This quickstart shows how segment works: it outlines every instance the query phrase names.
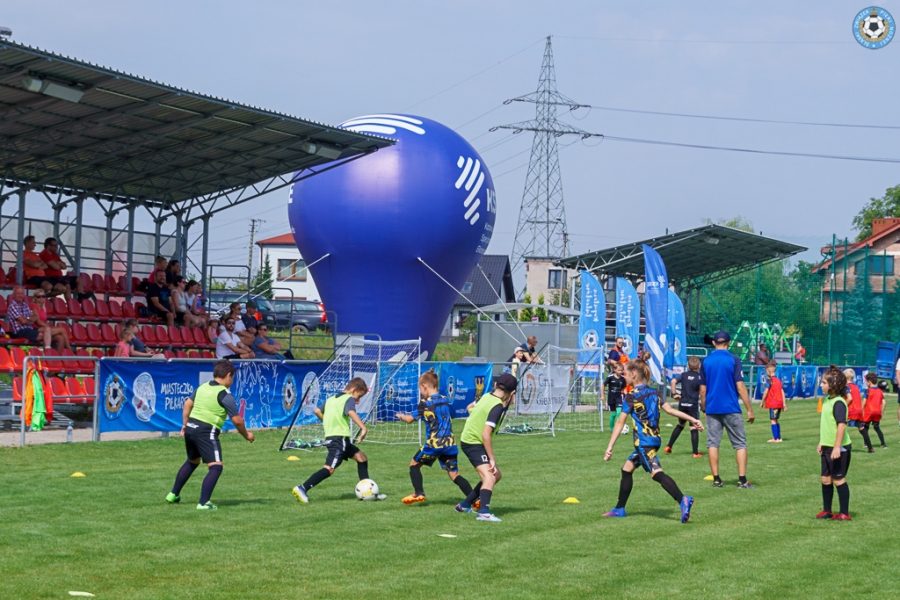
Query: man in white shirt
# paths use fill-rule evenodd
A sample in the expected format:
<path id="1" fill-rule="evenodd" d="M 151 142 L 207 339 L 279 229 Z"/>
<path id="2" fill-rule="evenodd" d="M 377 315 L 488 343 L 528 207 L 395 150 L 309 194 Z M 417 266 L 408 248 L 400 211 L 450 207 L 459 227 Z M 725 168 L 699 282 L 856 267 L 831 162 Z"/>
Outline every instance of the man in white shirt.
<path id="1" fill-rule="evenodd" d="M 216 343 L 216 357 L 220 359 L 253 359 L 255 356 L 253 351 L 243 343 L 235 332 L 235 319 L 230 315 L 224 319 L 224 329 L 219 332 Z"/>

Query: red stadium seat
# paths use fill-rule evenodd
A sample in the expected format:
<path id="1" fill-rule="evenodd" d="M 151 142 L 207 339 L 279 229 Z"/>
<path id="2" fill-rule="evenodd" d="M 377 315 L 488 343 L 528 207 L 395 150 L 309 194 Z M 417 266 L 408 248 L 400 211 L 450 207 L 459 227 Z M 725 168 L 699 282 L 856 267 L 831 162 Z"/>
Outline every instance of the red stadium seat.
<path id="1" fill-rule="evenodd" d="M 12 361 L 14 372 L 22 373 L 23 369 L 23 365 L 25 357 L 25 353 L 22 347 L 18 346 L 10 346 L 10 356 Z"/>
<path id="2" fill-rule="evenodd" d="M 109 300 L 108 303 L 111 320 L 119 321 L 124 319 L 125 317 L 123 310 L 122 304 L 115 300 Z"/>
<path id="3" fill-rule="evenodd" d="M 52 360 L 52 357 L 56 357 L 60 355 L 54 348 L 47 348 L 44 352 L 45 359 L 41 361 L 42 368 L 49 372 L 58 374 L 67 372 L 64 363 L 66 361 Z"/>
<path id="4" fill-rule="evenodd" d="M 106 292 L 106 288 L 103 276 L 95 273 L 92 277 L 92 285 L 94 293 L 101 293 L 101 294 Z"/>
<path id="5" fill-rule="evenodd" d="M 104 280 L 105 285 L 108 293 L 111 294 L 120 294 L 122 291 L 117 283 L 116 278 L 112 275 L 107 275 Z"/>
<path id="6" fill-rule="evenodd" d="M 67 303 L 63 298 L 59 297 L 55 297 L 51 299 L 53 308 L 53 313 L 56 318 L 65 318 L 69 316 L 69 312 Z"/>
<path id="7" fill-rule="evenodd" d="M 17 272 L 16 267 L 11 267 L 7 274 L 7 283 L 10 285 L 16 285 L 16 278 Z"/>
<path id="8" fill-rule="evenodd" d="M 209 350 L 205 350 L 201 352 L 201 357 L 205 359 L 214 359 L 216 358 L 215 353 Z"/>
<path id="9" fill-rule="evenodd" d="M 13 378 L 13 397 L 14 401 L 18 402 L 22 402 L 23 398 L 23 379 L 20 375 Z"/>
<path id="10" fill-rule="evenodd" d="M 165 350 L 163 353 L 166 359 L 166 360 L 170 360 L 174 358 L 175 358 L 175 353 L 170 350 Z"/>
<path id="11" fill-rule="evenodd" d="M 82 309 L 81 304 L 78 300 L 74 298 L 70 298 L 68 301 L 68 314 L 74 319 L 80 319 L 84 316 Z"/>
<path id="12" fill-rule="evenodd" d="M 132 277 L 132 295 L 145 296 L 145 292 L 140 290 L 141 280 L 136 277 Z"/>
<path id="13" fill-rule="evenodd" d="M 84 387 L 86 395 L 92 396 L 96 396 L 95 387 L 95 381 L 93 377 L 85 378 L 82 380 L 82 384 Z"/>
<path id="14" fill-rule="evenodd" d="M 91 344 L 99 347 L 108 345 L 104 343 L 102 334 L 97 324 L 93 323 L 88 323 L 85 327 L 87 334 L 88 339 Z"/>
<path id="15" fill-rule="evenodd" d="M 72 343 L 78 346 L 85 346 L 89 344 L 90 340 L 84 325 L 78 322 L 72 323 L 72 334 L 70 337 L 71 343 Z"/>
<path id="16" fill-rule="evenodd" d="M 201 355 L 199 350 L 191 350 L 187 352 L 187 357 L 191 359 L 200 359 Z"/>
<path id="17" fill-rule="evenodd" d="M 0 286 L 5 285 L 8 283 L 7 276 L 6 272 L 0 266 Z"/>
<path id="18" fill-rule="evenodd" d="M 77 364 L 78 364 L 78 371 L 81 373 L 94 373 L 95 369 L 95 363 L 90 360 L 79 360 Z M 87 359 L 90 355 L 88 353 L 86 349 L 78 349 L 76 352 L 76 356 Z"/>
<path id="19" fill-rule="evenodd" d="M 97 310 L 95 305 L 93 301 L 89 299 L 86 299 L 81 302 L 81 308 L 84 319 L 97 320 Z"/>
<path id="20" fill-rule="evenodd" d="M 84 396 L 85 392 L 84 388 L 80 381 L 75 377 L 68 377 L 65 381 L 69 396 Z M 82 403 L 84 402 L 84 399 L 73 399 L 73 402 Z"/>
<path id="21" fill-rule="evenodd" d="M 0 296 L 0 318 L 5 318 L 7 314 L 8 306 L 6 298 Z"/>
<path id="22" fill-rule="evenodd" d="M 8 350 L 4 347 L 0 347 L 0 372 L 13 373 L 14 369 L 13 363 Z"/>
<path id="23" fill-rule="evenodd" d="M 103 340 L 106 345 L 114 346 L 118 343 L 119 339 L 112 327 L 109 323 L 104 323 L 100 325 L 100 332 Z"/>
<path id="24" fill-rule="evenodd" d="M 154 329 L 158 343 L 165 347 L 172 345 L 168 334 L 168 328 L 164 325 L 157 325 Z"/>
<path id="25" fill-rule="evenodd" d="M 181 332 L 178 328 L 173 326 L 173 327 L 167 329 L 168 334 L 170 342 L 173 348 L 176 349 L 185 347 L 185 342 L 182 337 Z M 188 330 L 184 330 L 188 333 Z"/>
<path id="26" fill-rule="evenodd" d="M 101 299 L 97 299 L 96 304 L 96 319 L 101 322 L 111 322 L 111 317 L 109 305 L 106 301 Z M 85 305 L 86 300 L 83 304 L 83 308 Z"/>
<path id="27" fill-rule="evenodd" d="M 190 329 L 192 339 L 194 347 L 201 348 L 205 348 L 210 346 L 209 342 L 205 332 L 202 328 L 196 327 Z"/>
<path id="28" fill-rule="evenodd" d="M 67 360 L 63 361 L 58 361 L 60 371 L 67 374 L 76 374 L 82 372 L 79 361 L 73 360 Z M 65 349 L 58 354 L 62 357 L 71 358 L 76 358 L 75 353 L 71 350 Z"/>
<path id="29" fill-rule="evenodd" d="M 144 344 L 149 346 L 158 344 L 158 342 L 155 331 L 153 326 L 149 325 L 141 326 L 141 333 L 140 338 L 144 343 Z"/>
<path id="30" fill-rule="evenodd" d="M 79 276 L 82 282 L 84 291 L 86 293 L 94 291 L 93 288 L 93 283 L 90 275 L 86 273 L 82 272 Z"/>
<path id="31" fill-rule="evenodd" d="M 50 377 L 47 379 L 50 389 L 50 394 L 55 404 L 70 404 L 69 392 L 66 385 L 65 381 L 57 377 Z"/>
<path id="32" fill-rule="evenodd" d="M 188 354 L 183 350 L 177 350 L 175 354 L 176 358 L 181 359 L 186 359 L 188 358 Z"/>
<path id="33" fill-rule="evenodd" d="M 106 355 L 103 350 L 98 349 L 94 348 L 96 349 L 91 350 L 91 356 L 99 360 L 106 356 Z"/>

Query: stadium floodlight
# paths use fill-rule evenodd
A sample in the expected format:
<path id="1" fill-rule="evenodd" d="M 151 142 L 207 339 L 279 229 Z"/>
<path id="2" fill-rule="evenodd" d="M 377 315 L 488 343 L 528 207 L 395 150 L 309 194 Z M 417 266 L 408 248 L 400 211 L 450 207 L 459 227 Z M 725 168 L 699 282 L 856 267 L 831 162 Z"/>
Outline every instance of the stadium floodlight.
<path id="1" fill-rule="evenodd" d="M 339 158 L 342 153 L 341 149 L 331 146 L 309 142 L 306 142 L 300 145 L 300 149 L 306 153 L 315 155 L 331 160 Z"/>
<path id="2" fill-rule="evenodd" d="M 86 91 L 77 87 L 62 84 L 51 81 L 46 81 L 32 75 L 26 75 L 21 81 L 23 87 L 30 92 L 38 93 L 42 93 L 49 96 L 75 103 L 79 102 Z"/>
<path id="3" fill-rule="evenodd" d="M 12 30 L 9 28 L 0 26 L 0 37 L 10 37 L 12 34 Z"/>

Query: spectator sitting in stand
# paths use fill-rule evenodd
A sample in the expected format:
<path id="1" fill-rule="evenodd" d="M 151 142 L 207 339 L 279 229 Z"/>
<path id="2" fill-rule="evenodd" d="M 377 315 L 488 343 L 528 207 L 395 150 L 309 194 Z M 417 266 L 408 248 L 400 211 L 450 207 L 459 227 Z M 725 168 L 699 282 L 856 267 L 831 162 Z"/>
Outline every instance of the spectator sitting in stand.
<path id="1" fill-rule="evenodd" d="M 154 260 L 154 267 L 146 281 L 150 284 L 154 284 L 156 281 L 156 273 L 159 271 L 166 271 L 167 264 L 167 260 L 163 256 L 157 255 Z M 167 278 L 168 281 L 168 275 Z"/>
<path id="2" fill-rule="evenodd" d="M 141 339 L 137 336 L 138 326 L 137 319 L 131 318 L 125 321 L 122 325 L 122 329 L 130 329 L 134 335 L 128 342 L 131 347 L 130 356 L 136 357 L 153 358 L 161 359 L 165 357 L 163 353 L 155 352 L 147 348 Z"/>
<path id="3" fill-rule="evenodd" d="M 168 261 L 166 268 L 167 275 L 166 276 L 166 280 L 169 285 L 173 285 L 176 276 L 180 276 L 182 272 L 180 263 L 177 259 L 173 259 Z"/>
<path id="4" fill-rule="evenodd" d="M 40 254 L 40 259 L 47 264 L 45 271 L 46 276 L 52 279 L 55 284 L 61 284 L 68 287 L 70 293 L 74 291 L 77 295 L 78 300 L 82 300 L 86 298 L 93 297 L 93 294 L 85 294 L 83 281 L 79 276 L 73 275 L 65 275 L 64 272 L 68 267 L 61 259 L 58 253 L 58 243 L 57 238 L 49 237 L 44 240 L 44 248 Z"/>
<path id="5" fill-rule="evenodd" d="M 116 346 L 114 357 L 131 357 L 131 347 L 130 342 L 134 336 L 133 330 L 126 328 L 122 328 L 119 337 L 119 341 Z"/>
<path id="6" fill-rule="evenodd" d="M 47 314 L 45 306 L 46 302 L 46 293 L 42 290 L 36 290 L 32 297 L 35 304 L 30 307 L 37 316 L 34 322 L 35 326 L 40 329 L 49 328 L 51 337 L 51 344 L 57 351 L 68 350 L 72 350 L 66 329 L 62 327 L 52 327 L 47 321 Z"/>
<path id="7" fill-rule="evenodd" d="M 220 323 L 217 317 L 213 316 L 210 320 L 207 329 L 207 336 L 211 342 L 215 343 L 217 339 L 220 327 Z"/>
<path id="8" fill-rule="evenodd" d="M 189 327 L 202 326 L 203 320 L 194 316 L 189 310 L 185 296 L 185 292 L 187 281 L 180 275 L 174 277 L 174 283 L 170 298 L 170 308 L 175 314 L 175 323 Z"/>
<path id="9" fill-rule="evenodd" d="M 184 295 L 188 312 L 196 318 L 200 320 L 199 324 L 194 326 L 207 327 L 209 322 L 208 316 L 200 305 L 201 288 L 199 283 L 194 280 L 187 281 Z"/>
<path id="10" fill-rule="evenodd" d="M 52 336 L 49 326 L 41 328 L 34 326 L 38 316 L 29 306 L 26 300 L 26 295 L 24 287 L 16 284 L 8 304 L 7 318 L 11 327 L 10 337 L 14 339 L 24 339 L 35 345 L 43 344 L 45 349 L 50 348 Z"/>
<path id="11" fill-rule="evenodd" d="M 219 326 L 219 332 L 224 331 L 224 324 L 229 317 L 235 320 L 235 326 L 233 331 L 244 344 L 249 348 L 253 343 L 256 333 L 256 329 L 258 324 L 255 318 L 248 313 L 257 309 L 255 302 L 250 299 L 247 303 L 247 314 L 241 313 L 241 306 L 240 302 L 233 302 L 229 305 L 230 313 L 222 319 L 223 326 Z"/>
<path id="12" fill-rule="evenodd" d="M 289 351 L 281 354 L 280 342 L 267 336 L 268 330 L 266 324 L 260 324 L 257 329 L 257 334 L 251 347 L 256 359 L 271 360 L 280 360 L 293 359 Z"/>
<path id="13" fill-rule="evenodd" d="M 218 335 L 216 349 L 216 357 L 220 359 L 250 359 L 254 358 L 254 352 L 247 345 L 246 346 L 234 332 L 236 324 L 240 321 L 231 316 L 227 316 L 224 320 L 224 328 Z"/>
<path id="14" fill-rule="evenodd" d="M 171 291 L 166 283 L 165 276 L 165 271 L 157 271 L 155 277 L 155 282 L 148 286 L 147 293 L 148 308 L 151 314 L 165 321 L 168 326 L 174 326 L 175 314 L 171 309 L 170 300 Z"/>
<path id="15" fill-rule="evenodd" d="M 54 278 L 49 277 L 47 274 L 48 265 L 34 251 L 36 246 L 36 242 L 33 235 L 28 235 L 23 240 L 23 274 L 22 281 L 27 284 L 32 285 L 41 289 L 48 295 L 64 295 L 67 301 L 70 296 L 68 287 L 60 283 L 56 283 Z"/>

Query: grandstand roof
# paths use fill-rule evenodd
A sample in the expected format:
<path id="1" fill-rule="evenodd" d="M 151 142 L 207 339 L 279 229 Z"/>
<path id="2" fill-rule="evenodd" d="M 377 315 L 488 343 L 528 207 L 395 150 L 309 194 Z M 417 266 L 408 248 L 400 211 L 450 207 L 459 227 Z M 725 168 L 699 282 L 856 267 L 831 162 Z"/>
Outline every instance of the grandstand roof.
<path id="1" fill-rule="evenodd" d="M 565 267 L 637 280 L 644 277 L 644 259 L 642 245 L 646 244 L 656 250 L 664 261 L 670 282 L 692 287 L 704 285 L 766 263 L 783 259 L 806 250 L 808 248 L 721 225 L 708 225 L 702 227 L 558 260 L 558 264 Z"/>
<path id="2" fill-rule="evenodd" d="M 393 144 L 393 140 L 355 132 L 186 90 L 10 41 L 0 39 L 0 182 L 4 187 L 27 188 L 95 197 L 116 202 L 142 202 L 178 211 L 198 201 L 205 202 L 272 178 L 359 156 Z M 255 190 L 261 194 L 273 189 L 271 184 Z M 290 174 L 277 187 L 291 184 Z"/>

